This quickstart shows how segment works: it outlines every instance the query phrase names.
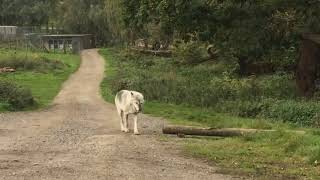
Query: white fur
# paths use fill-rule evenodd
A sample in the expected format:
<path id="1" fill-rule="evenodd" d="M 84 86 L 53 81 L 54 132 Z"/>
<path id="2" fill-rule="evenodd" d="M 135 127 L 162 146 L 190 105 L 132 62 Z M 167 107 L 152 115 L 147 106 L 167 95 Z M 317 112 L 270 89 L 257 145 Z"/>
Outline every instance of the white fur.
<path id="1" fill-rule="evenodd" d="M 139 134 L 138 127 L 138 119 L 137 115 L 142 111 L 142 105 L 144 102 L 144 98 L 142 94 L 138 92 L 134 91 L 122 90 L 116 94 L 115 99 L 115 103 L 118 113 L 120 117 L 120 121 L 121 131 L 125 132 L 129 132 L 128 125 L 128 118 L 129 114 L 130 114 L 134 115 L 133 120 L 134 118 L 134 134 L 138 135 Z"/>

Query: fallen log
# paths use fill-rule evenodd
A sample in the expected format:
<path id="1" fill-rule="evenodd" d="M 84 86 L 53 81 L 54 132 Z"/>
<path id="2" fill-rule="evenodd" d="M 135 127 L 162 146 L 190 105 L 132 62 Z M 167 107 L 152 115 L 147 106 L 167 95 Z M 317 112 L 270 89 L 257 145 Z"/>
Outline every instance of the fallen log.
<path id="1" fill-rule="evenodd" d="M 243 135 L 255 133 L 260 132 L 276 132 L 276 130 L 263 130 L 253 129 L 233 128 L 224 128 L 220 129 L 214 128 L 203 128 L 188 126 L 167 126 L 162 129 L 163 134 L 172 134 L 180 136 L 186 135 L 205 136 L 217 136 L 226 137 L 243 136 Z M 304 131 L 289 131 L 289 130 L 286 132 L 293 132 L 299 134 L 303 134 L 306 132 Z"/>
<path id="2" fill-rule="evenodd" d="M 4 68 L 0 68 L 0 73 L 7 73 L 13 72 L 17 71 L 13 68 L 9 67 L 2 67 Z"/>
<path id="3" fill-rule="evenodd" d="M 169 50 L 151 50 L 143 49 L 131 48 L 131 50 L 138 52 L 142 54 L 154 55 L 157 56 L 166 57 L 170 57 L 172 56 L 172 52 Z"/>

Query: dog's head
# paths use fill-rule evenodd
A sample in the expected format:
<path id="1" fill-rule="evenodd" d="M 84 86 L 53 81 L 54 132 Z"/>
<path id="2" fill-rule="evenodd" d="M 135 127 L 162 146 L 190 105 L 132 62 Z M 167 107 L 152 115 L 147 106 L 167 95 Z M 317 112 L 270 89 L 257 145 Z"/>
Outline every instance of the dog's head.
<path id="1" fill-rule="evenodd" d="M 143 109 L 144 99 L 143 95 L 141 93 L 133 91 L 131 91 L 131 104 L 133 107 L 136 113 L 138 113 L 142 112 Z"/>

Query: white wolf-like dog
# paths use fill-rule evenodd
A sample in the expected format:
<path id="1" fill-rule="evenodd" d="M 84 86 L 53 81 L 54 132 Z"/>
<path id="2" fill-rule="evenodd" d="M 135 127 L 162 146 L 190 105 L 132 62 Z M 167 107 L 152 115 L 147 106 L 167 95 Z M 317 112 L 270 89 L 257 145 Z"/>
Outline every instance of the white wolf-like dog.
<path id="1" fill-rule="evenodd" d="M 139 135 L 138 127 L 138 115 L 142 110 L 142 106 L 144 102 L 144 98 L 142 94 L 138 92 L 134 91 L 122 90 L 116 94 L 115 99 L 115 103 L 118 113 L 120 117 L 120 121 L 121 131 L 125 132 L 129 132 L 128 125 L 128 118 L 129 114 L 133 114 L 134 115 L 133 120 L 134 118 L 134 134 Z"/>

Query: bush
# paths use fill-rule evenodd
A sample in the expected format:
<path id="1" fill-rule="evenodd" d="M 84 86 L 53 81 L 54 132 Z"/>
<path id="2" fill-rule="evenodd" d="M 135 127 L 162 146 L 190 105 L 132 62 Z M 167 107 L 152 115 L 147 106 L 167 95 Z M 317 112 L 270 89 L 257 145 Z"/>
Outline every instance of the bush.
<path id="1" fill-rule="evenodd" d="M 268 101 L 261 100 L 257 101 L 251 101 L 247 100 L 247 101 L 236 100 L 234 101 L 225 101 L 221 103 L 214 107 L 215 110 L 221 112 L 226 112 L 237 116 L 244 117 L 256 117 L 261 115 L 261 111 L 262 112 L 269 107 L 269 105 Z"/>
<path id="2" fill-rule="evenodd" d="M 296 90 L 296 85 L 294 79 L 294 75 L 292 74 L 273 74 L 275 75 L 270 75 L 261 77 L 257 79 L 258 85 L 263 91 L 263 96 L 265 97 L 269 97 L 281 99 L 293 99 L 297 97 Z"/>
<path id="3" fill-rule="evenodd" d="M 275 85 L 281 84 L 283 88 L 270 88 L 271 84 L 267 85 L 259 82 L 259 80 L 255 78 L 248 78 L 240 79 L 232 78 L 227 75 L 212 77 L 211 73 L 205 71 L 186 72 L 186 70 L 164 69 L 157 66 L 146 69 L 142 69 L 136 70 L 129 65 L 121 64 L 121 69 L 118 69 L 117 75 L 108 79 L 111 83 L 114 93 L 121 89 L 133 89 L 141 91 L 150 99 L 181 104 L 181 103 L 205 107 L 211 107 L 217 104 L 225 101 L 238 100 L 248 101 L 251 100 L 258 101 L 262 98 L 282 97 L 282 98 L 286 99 L 287 94 L 282 92 L 284 87 L 288 91 L 293 89 L 285 86 L 285 81 L 280 78 L 273 81 Z M 176 71 L 182 73 L 177 75 Z M 160 68 L 164 72 L 159 72 Z"/>
<path id="4" fill-rule="evenodd" d="M 116 92 L 121 89 L 134 89 L 142 92 L 151 99 L 166 102 L 194 105 L 204 107 L 213 107 L 220 103 L 227 101 L 234 101 L 238 100 L 259 102 L 261 98 L 275 98 L 284 99 L 293 98 L 294 86 L 290 81 L 292 80 L 286 76 L 278 76 L 263 78 L 249 77 L 251 78 L 235 78 L 225 74 L 221 75 L 217 69 L 208 66 L 182 67 L 178 68 L 172 67 L 166 67 L 158 63 L 146 69 L 139 67 L 139 64 L 134 64 L 126 61 L 118 62 L 117 66 L 122 67 L 118 69 L 117 75 L 108 79 L 114 92 Z"/>
<path id="5" fill-rule="evenodd" d="M 206 47 L 201 43 L 197 41 L 183 42 L 183 41 L 174 47 L 173 53 L 176 62 L 182 64 L 197 64 L 203 61 L 204 58 L 207 53 L 206 51 Z"/>
<path id="6" fill-rule="evenodd" d="M 30 90 L 29 89 L 17 86 L 17 85 L 10 82 L 0 80 L 0 102 L 6 103 L 9 104 L 9 109 L 12 110 L 19 110 L 35 105 L 35 102 Z"/>
<path id="7" fill-rule="evenodd" d="M 1 59 L 0 62 L 0 67 L 10 67 L 19 70 L 24 70 L 41 72 L 45 72 L 53 70 L 60 70 L 64 68 L 64 66 L 66 65 L 59 61 L 50 60 L 46 58 L 42 57 L 8 57 L 10 58 Z"/>
<path id="8" fill-rule="evenodd" d="M 320 104 L 316 102 L 301 101 L 287 100 L 273 100 L 273 103 L 260 114 L 264 117 L 285 121 L 283 122 L 288 122 L 301 126 L 315 126 L 317 121 L 316 122 L 317 113 L 320 112 Z"/>

